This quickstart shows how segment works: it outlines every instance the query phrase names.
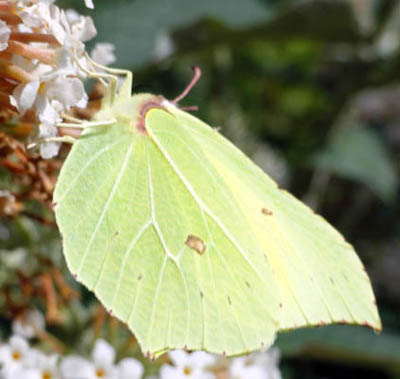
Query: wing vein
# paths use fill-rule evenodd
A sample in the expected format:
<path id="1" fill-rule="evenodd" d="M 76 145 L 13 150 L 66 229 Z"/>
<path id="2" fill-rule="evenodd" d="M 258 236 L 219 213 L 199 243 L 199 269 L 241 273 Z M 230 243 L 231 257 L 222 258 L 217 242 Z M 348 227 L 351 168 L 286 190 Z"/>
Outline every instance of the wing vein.
<path id="1" fill-rule="evenodd" d="M 149 189 L 150 203 L 152 218 L 153 225 L 160 240 L 162 246 L 166 255 L 166 258 L 170 258 L 174 262 L 178 269 L 180 273 L 184 285 L 186 302 L 187 304 L 187 310 L 186 331 L 186 335 L 185 339 L 187 338 L 189 329 L 190 319 L 190 306 L 188 289 L 186 279 L 178 261 L 170 252 L 166 244 L 156 219 L 155 215 L 154 196 L 151 169 L 150 160 L 148 150 L 147 154 Z"/>
<path id="2" fill-rule="evenodd" d="M 137 234 L 133 237 L 126 251 L 125 251 L 122 263 L 118 277 L 118 281 L 116 286 L 115 289 L 111 303 L 111 307 L 113 307 L 114 302 L 121 285 L 121 283 L 125 269 L 126 262 L 128 259 L 132 250 L 140 238 L 146 230 L 151 224 L 151 220 L 148 220 L 141 228 Z"/>
<path id="3" fill-rule="evenodd" d="M 153 331 L 153 329 L 155 314 L 159 298 L 160 291 L 165 268 L 168 258 L 169 257 L 165 256 L 163 262 L 160 272 L 155 294 L 154 299 L 152 310 L 149 327 L 147 337 L 147 342 L 150 346 L 151 342 L 151 339 Z"/>
<path id="4" fill-rule="evenodd" d="M 118 140 L 111 144 L 106 146 L 97 152 L 92 156 L 90 158 L 81 169 L 69 184 L 68 186 L 60 196 L 57 200 L 59 204 L 65 197 L 73 187 L 77 181 L 87 168 L 106 152 L 116 145 L 120 143 L 123 139 L 122 138 Z"/>
<path id="5" fill-rule="evenodd" d="M 182 138 L 175 136 L 174 137 L 180 140 L 192 154 L 197 160 L 210 174 L 210 175 L 214 181 L 214 177 L 208 168 L 204 164 L 194 151 L 187 144 Z M 298 255 L 296 250 L 289 241 L 286 237 L 281 231 L 280 226 L 277 224 L 275 218 L 274 220 L 275 227 L 282 239 L 282 240 L 286 241 L 287 246 L 292 250 L 297 257 Z M 335 321 L 332 315 L 328 305 L 323 297 L 321 292 L 318 287 L 313 281 L 311 281 L 319 296 L 326 309 L 331 321 Z M 292 289 L 291 288 L 291 292 L 306 322 L 310 323 L 300 303 L 297 299 Z M 354 317 L 351 312 L 347 303 L 341 293 L 340 296 L 351 317 L 352 317 L 354 321 Z M 167 132 L 163 132 L 164 134 L 169 133 Z M 201 134 L 196 131 L 200 135 L 205 136 Z M 305 267 L 302 268 L 306 271 Z M 311 275 L 310 271 L 307 272 Z M 224 194 L 225 198 L 226 196 L 225 192 Z"/>
<path id="6" fill-rule="evenodd" d="M 157 138 L 154 134 L 150 134 L 156 145 L 164 156 L 172 168 L 183 183 L 196 202 L 200 208 L 212 218 L 221 229 L 227 237 L 236 248 L 248 264 L 253 270 L 264 284 L 266 284 L 265 279 L 251 261 L 247 255 L 244 250 L 235 238 L 229 232 L 225 226 L 221 221 L 205 204 L 196 193 L 191 185 L 185 177 L 174 163 L 169 155 L 161 145 Z"/>
<path id="7" fill-rule="evenodd" d="M 123 175 L 124 175 L 127 164 L 132 154 L 135 143 L 134 140 L 129 147 L 126 154 L 121 166 L 121 170 L 118 175 L 107 200 L 102 211 L 98 221 L 92 234 L 89 240 L 87 247 L 84 252 L 81 262 L 78 269 L 77 275 L 78 277 L 85 261 L 88 252 L 93 242 L 99 228 L 107 211 L 116 191 L 121 180 Z"/>

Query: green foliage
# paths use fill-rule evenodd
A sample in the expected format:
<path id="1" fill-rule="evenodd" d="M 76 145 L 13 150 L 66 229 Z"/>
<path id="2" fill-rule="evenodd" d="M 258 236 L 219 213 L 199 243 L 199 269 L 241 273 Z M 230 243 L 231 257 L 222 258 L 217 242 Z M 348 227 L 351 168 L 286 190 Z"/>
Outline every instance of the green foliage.
<path id="1" fill-rule="evenodd" d="M 379 137 L 370 129 L 362 128 L 355 128 L 341 129 L 333 135 L 324 151 L 321 152 L 315 156 L 314 163 L 316 167 L 350 179 L 358 180 L 366 184 L 373 191 L 384 200 L 393 200 L 398 184 L 396 172 L 384 145 Z"/>

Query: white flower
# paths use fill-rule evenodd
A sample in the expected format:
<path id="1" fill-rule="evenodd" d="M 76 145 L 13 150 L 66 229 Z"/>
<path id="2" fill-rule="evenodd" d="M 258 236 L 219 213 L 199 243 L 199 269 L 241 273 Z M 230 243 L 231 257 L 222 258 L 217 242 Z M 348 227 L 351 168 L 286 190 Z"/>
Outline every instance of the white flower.
<path id="1" fill-rule="evenodd" d="M 78 20 L 71 25 L 71 31 L 74 38 L 80 41 L 85 42 L 93 38 L 97 35 L 97 31 L 94 25 L 92 18 L 88 16 L 84 17 L 85 16 L 80 16 L 79 20 Z"/>
<path id="2" fill-rule="evenodd" d="M 56 78 L 43 83 L 38 98 L 38 103 L 45 100 L 53 104 L 53 101 L 57 101 L 62 108 L 58 110 L 69 110 L 73 106 L 84 108 L 87 105 L 88 97 L 85 91 L 82 81 L 76 78 L 64 77 L 57 76 Z M 41 120 L 41 116 L 39 111 L 38 115 Z"/>
<path id="3" fill-rule="evenodd" d="M 255 379 L 281 379 L 281 375 L 278 367 L 279 353 L 279 349 L 271 349 L 269 352 L 257 353 L 247 356 L 233 359 L 229 369 L 230 379 L 246 379 L 250 378 Z"/>
<path id="4" fill-rule="evenodd" d="M 230 377 L 233 379 L 245 379 L 249 378 L 256 379 L 269 379 L 263 366 L 253 365 L 249 362 L 248 357 L 240 357 L 232 360 L 232 362 L 229 368 Z"/>
<path id="5" fill-rule="evenodd" d="M 43 331 L 45 327 L 45 321 L 44 317 L 40 312 L 36 310 L 29 310 L 25 312 L 19 317 L 13 321 L 12 325 L 12 329 L 13 333 L 20 336 L 28 339 L 32 338 L 36 335 L 37 331 Z"/>
<path id="6" fill-rule="evenodd" d="M 94 9 L 94 7 L 93 0 L 85 0 L 85 4 L 87 8 Z"/>
<path id="7" fill-rule="evenodd" d="M 142 378 L 143 372 L 144 370 L 142 365 L 138 360 L 131 358 L 125 358 L 119 362 L 117 366 L 118 372 L 118 379 L 138 379 Z"/>
<path id="8" fill-rule="evenodd" d="M 174 366 L 167 364 L 163 365 L 160 370 L 160 379 L 211 379 L 215 378 L 215 375 L 206 369 L 216 362 L 216 356 L 203 352 L 188 353 L 182 350 L 178 350 L 170 353 L 169 356 L 174 365 Z"/>
<path id="9" fill-rule="evenodd" d="M 43 107 L 40 111 L 39 118 L 41 122 L 39 126 L 39 132 L 38 137 L 41 139 L 56 137 L 58 133 L 57 129 L 56 124 L 61 121 L 59 114 L 56 110 L 55 106 L 59 102 L 53 101 L 51 105 L 47 98 L 43 98 Z M 61 145 L 59 142 L 48 142 L 40 145 L 40 155 L 45 159 L 49 159 L 57 155 Z"/>
<path id="10" fill-rule="evenodd" d="M 115 46 L 111 43 L 97 43 L 91 53 L 91 57 L 95 62 L 105 66 L 109 65 L 115 62 L 116 58 L 114 53 L 115 49 Z"/>
<path id="11" fill-rule="evenodd" d="M 40 371 L 34 368 L 28 367 L 16 367 L 16 368 L 12 370 L 7 372 L 4 376 L 0 377 L 3 379 L 42 379 L 42 376 L 40 376 Z"/>
<path id="12" fill-rule="evenodd" d="M 17 7 L 18 11 L 18 14 L 23 21 L 24 25 L 25 25 L 31 28 L 38 28 L 43 27 L 48 28 L 51 22 L 50 9 L 50 4 L 43 2 L 39 2 L 30 6 L 25 6 Z"/>
<path id="13" fill-rule="evenodd" d="M 268 379 L 281 379 L 281 374 L 279 368 L 280 352 L 278 348 L 271 348 L 266 352 L 254 354 L 253 360 L 255 364 L 265 367 L 268 372 Z"/>
<path id="14" fill-rule="evenodd" d="M 9 343 L 0 346 L 0 377 L 12 378 L 15 372 L 21 368 L 29 362 L 31 358 L 31 351 L 27 342 L 24 338 L 17 336 L 12 336 L 9 341 Z M 13 378 L 17 379 L 17 375 Z"/>
<path id="15" fill-rule="evenodd" d="M 116 369 L 114 365 L 115 357 L 115 352 L 112 346 L 102 339 L 98 339 L 94 347 L 92 354 L 92 358 L 97 374 L 102 372 L 103 376 L 98 375 L 98 376 L 108 378 L 117 378 L 117 373 Z"/>
<path id="16" fill-rule="evenodd" d="M 70 9 L 65 12 L 65 17 L 69 27 L 66 27 L 70 33 L 72 38 L 83 42 L 87 41 L 91 39 L 96 36 L 97 32 L 93 22 L 92 18 L 88 16 L 83 16 L 74 10 Z"/>
<path id="17" fill-rule="evenodd" d="M 21 368 L 17 371 L 18 377 L 16 374 L 14 379 L 61 379 L 61 378 L 57 363 L 58 361 L 58 356 L 54 354 L 49 356 L 46 355 L 37 350 L 31 349 L 31 360 L 30 364 L 27 364 L 23 369 Z"/>
<path id="18" fill-rule="evenodd" d="M 171 37 L 167 32 L 163 31 L 161 31 L 156 37 L 153 55 L 156 60 L 161 60 L 171 55 L 175 50 L 174 42 L 173 41 Z"/>
<path id="19" fill-rule="evenodd" d="M 37 80 L 28 83 L 24 85 L 17 86 L 10 98 L 11 102 L 19 111 L 22 115 L 27 110 L 33 107 L 36 111 L 38 117 L 40 121 L 39 130 L 39 138 L 45 138 L 54 137 L 58 135 L 57 124 L 62 121 L 60 113 L 68 110 L 74 106 L 84 108 L 87 104 L 88 98 L 81 80 L 77 78 L 73 78 L 62 76 L 58 76 L 54 78 L 52 74 L 47 75 L 50 79 L 41 83 Z M 47 159 L 57 155 L 60 145 L 58 142 L 50 142 L 40 146 L 40 151 L 43 158 Z M 41 77 L 47 79 L 46 74 Z"/>
<path id="20" fill-rule="evenodd" d="M 143 367 L 140 362 L 134 359 L 130 358 L 123 359 L 118 365 L 115 365 L 115 352 L 112 346 L 102 339 L 97 340 L 93 350 L 91 360 L 88 360 L 78 356 L 70 356 L 63 359 L 60 366 L 62 377 L 66 379 L 74 379 L 78 371 L 80 376 L 81 377 L 87 379 L 140 379 L 143 373 Z"/>
<path id="21" fill-rule="evenodd" d="M 11 30 L 3 20 L 0 20 L 0 51 L 1 51 L 5 50 L 8 46 L 8 42 L 10 34 L 11 34 Z"/>
<path id="22" fill-rule="evenodd" d="M 5 21 L 0 19 L 0 51 L 5 50 L 12 43 L 13 48 L 11 58 L 12 70 L 5 70 L 6 78 L 17 84 L 9 95 L 11 103 L 22 116 L 29 110 L 33 110 L 40 123 L 39 127 L 34 129 L 33 135 L 42 139 L 58 136 L 57 125 L 62 119 L 61 114 L 69 111 L 71 107 L 86 107 L 88 98 L 84 88 L 83 82 L 87 77 L 87 72 L 90 66 L 85 54 L 85 42 L 91 39 L 97 34 L 93 21 L 90 17 L 81 15 L 71 10 L 65 12 L 56 6 L 53 0 L 8 0 L 15 4 L 16 12 L 22 21 L 13 27 L 16 32 L 25 33 L 24 41 L 19 41 Z M 96 48 L 94 52 L 100 63 L 109 64 L 115 60 L 112 44 L 105 44 Z M 48 158 L 55 156 L 58 152 L 60 143 L 51 142 L 40 147 L 41 157 Z M 86 7 L 94 8 L 93 0 L 85 0 Z M 10 7 L 9 15 L 16 16 Z M 28 34 L 33 34 L 31 39 Z"/>
<path id="23" fill-rule="evenodd" d="M 16 107 L 20 114 L 23 115 L 26 111 L 32 107 L 35 101 L 39 88 L 40 84 L 39 80 L 34 80 L 26 84 L 19 85 L 14 89 L 13 93 L 10 97 L 10 101 L 12 105 Z"/>
<path id="24" fill-rule="evenodd" d="M 51 13 L 52 21 L 49 26 L 49 33 L 53 35 L 61 45 L 64 43 L 66 36 L 67 32 L 64 23 L 64 19 L 65 15 L 63 11 L 61 11 L 58 7 L 54 6 L 53 8 L 52 6 Z"/>
<path id="25" fill-rule="evenodd" d="M 46 97 L 43 97 L 40 102 L 38 106 L 38 112 L 40 121 L 38 137 L 41 139 L 49 138 L 57 136 L 58 132 L 56 124 L 60 122 L 61 120 L 58 109 L 62 107 L 60 103 L 56 100 L 54 100 L 50 103 Z M 53 157 L 57 155 L 60 147 L 60 142 L 48 142 L 40 145 L 40 154 L 44 159 L 48 159 Z"/>
<path id="26" fill-rule="evenodd" d="M 96 378 L 93 363 L 84 358 L 79 356 L 72 355 L 62 359 L 60 366 L 61 375 L 63 379 L 75 379 L 77 372 L 83 378 L 88 379 L 92 379 Z"/>
<path id="27" fill-rule="evenodd" d="M 84 42 L 94 37 L 97 33 L 92 20 L 90 17 L 84 17 L 72 10 L 66 12 L 61 11 L 57 8 L 56 16 L 57 22 L 52 23 L 52 33 L 62 46 L 57 49 L 57 61 L 52 71 L 48 76 L 55 77 L 60 75 L 65 76 L 76 76 L 82 79 L 86 79 L 86 74 L 78 67 L 77 60 L 81 66 L 88 68 L 87 59 L 83 55 L 85 51 L 85 47 Z"/>
<path id="28" fill-rule="evenodd" d="M 47 356 L 39 352 L 38 357 L 36 362 L 36 366 L 40 372 L 40 379 L 57 379 L 61 378 L 58 366 L 58 356 L 54 354 L 49 356 Z"/>

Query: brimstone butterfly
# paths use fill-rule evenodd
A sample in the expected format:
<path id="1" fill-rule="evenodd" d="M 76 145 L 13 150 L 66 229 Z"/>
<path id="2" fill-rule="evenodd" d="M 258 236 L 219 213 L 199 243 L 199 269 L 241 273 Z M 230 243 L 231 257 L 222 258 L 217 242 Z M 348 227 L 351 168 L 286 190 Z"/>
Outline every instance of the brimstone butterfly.
<path id="1" fill-rule="evenodd" d="M 61 170 L 54 195 L 56 217 L 63 239 L 64 252 L 68 266 L 79 281 L 92 290 L 109 311 L 129 326 L 147 355 L 155 357 L 170 349 L 184 348 L 230 355 L 243 354 L 272 344 L 278 331 L 304 326 L 338 323 L 362 324 L 380 330 L 380 322 L 370 282 L 362 264 L 352 248 L 334 228 L 291 195 L 280 189 L 267 175 L 217 131 L 162 97 L 149 94 L 130 95 L 130 77 L 115 98 L 109 93 L 95 120 L 96 127 L 86 128 L 73 147 Z"/>

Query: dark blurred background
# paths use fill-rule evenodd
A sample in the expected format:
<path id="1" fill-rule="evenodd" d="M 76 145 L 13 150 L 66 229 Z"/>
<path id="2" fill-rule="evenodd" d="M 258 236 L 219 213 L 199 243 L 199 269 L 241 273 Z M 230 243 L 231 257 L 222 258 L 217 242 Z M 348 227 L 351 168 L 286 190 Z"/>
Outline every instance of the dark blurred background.
<path id="1" fill-rule="evenodd" d="M 391 0 L 316 0 L 312 1 L 268 0 L 95 0 L 95 11 L 85 9 L 82 0 L 60 1 L 61 6 L 74 8 L 93 17 L 98 31 L 96 42 L 110 42 L 116 45 L 117 66 L 134 70 L 134 92 L 155 92 L 172 99 L 179 94 L 191 78 L 191 66 L 199 65 L 203 72 L 202 79 L 180 105 L 199 105 L 198 117 L 215 127 L 242 149 L 276 181 L 325 217 L 352 243 L 364 263 L 371 278 L 383 324 L 383 332 L 379 335 L 365 328 L 338 326 L 301 330 L 280 335 L 277 342 L 282 354 L 281 366 L 283 377 L 288 379 L 317 378 L 400 378 L 400 192 L 399 188 L 400 120 L 400 2 Z"/>

